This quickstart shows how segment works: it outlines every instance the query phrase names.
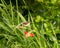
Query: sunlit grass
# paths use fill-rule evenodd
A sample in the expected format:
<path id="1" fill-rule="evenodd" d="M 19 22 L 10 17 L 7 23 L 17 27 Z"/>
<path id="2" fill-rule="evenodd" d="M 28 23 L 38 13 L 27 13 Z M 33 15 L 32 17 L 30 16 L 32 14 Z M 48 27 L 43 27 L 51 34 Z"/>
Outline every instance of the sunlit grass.
<path id="1" fill-rule="evenodd" d="M 15 9 L 10 0 L 10 4 L 8 6 L 4 0 L 1 0 L 0 7 L 0 48 L 59 48 L 60 45 L 59 45 L 57 37 L 55 31 L 54 26 L 51 22 L 45 21 L 46 22 L 42 21 L 40 22 L 42 23 L 36 23 L 34 19 L 33 18 L 32 14 L 29 12 L 28 15 L 28 20 L 26 20 L 27 16 L 26 19 L 21 13 L 20 11 L 19 13 L 18 4 L 18 0 L 16 0 L 16 11 Z M 23 28 L 15 28 L 20 24 L 24 22 L 30 22 L 30 25 L 26 27 L 27 26 L 23 26 Z M 34 37 L 27 37 L 27 39 L 24 33 L 25 31 L 32 32 L 34 35 Z M 43 20 L 45 20 L 44 18 Z"/>

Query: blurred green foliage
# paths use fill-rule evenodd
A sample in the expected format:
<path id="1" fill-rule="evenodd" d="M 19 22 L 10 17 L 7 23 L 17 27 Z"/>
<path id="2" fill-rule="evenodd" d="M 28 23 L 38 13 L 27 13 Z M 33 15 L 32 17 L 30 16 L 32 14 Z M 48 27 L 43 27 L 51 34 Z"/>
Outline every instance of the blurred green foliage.
<path id="1" fill-rule="evenodd" d="M 3 47 L 12 48 L 59 48 L 60 46 L 60 0 L 0 0 L 0 48 L 5 48 Z M 18 24 L 22 22 L 26 22 L 27 21 L 31 22 L 30 28 L 29 26 L 26 30 L 30 30 L 29 31 L 33 29 L 34 30 L 36 30 L 34 32 L 36 36 L 33 38 L 31 38 L 25 39 L 23 35 L 22 37 L 23 34 L 24 36 L 23 31 L 25 31 L 25 29 L 17 29 L 15 28 Z M 32 40 L 32 44 L 31 42 Z"/>

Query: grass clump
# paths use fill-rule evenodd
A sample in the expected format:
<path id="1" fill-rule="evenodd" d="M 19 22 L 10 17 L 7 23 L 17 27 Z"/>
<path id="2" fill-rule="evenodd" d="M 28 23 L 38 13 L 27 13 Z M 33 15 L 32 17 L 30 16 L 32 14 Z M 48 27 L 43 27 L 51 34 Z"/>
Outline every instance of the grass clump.
<path id="1" fill-rule="evenodd" d="M 47 14 L 49 13 L 45 12 L 44 13 L 44 15 L 42 13 L 42 15 L 40 15 L 38 10 L 40 9 L 36 10 L 38 11 L 34 10 L 36 11 L 32 14 L 30 10 L 28 9 L 30 8 L 27 8 L 28 12 L 27 13 L 28 16 L 27 17 L 23 16 L 22 12 L 20 10 L 19 12 L 18 0 L 16 0 L 16 6 L 13 5 L 11 1 L 8 1 L 11 3 L 7 4 L 4 0 L 1 0 L 0 7 L 0 48 L 59 48 L 60 46 L 60 42 L 59 37 L 60 35 L 58 35 L 60 31 L 59 28 L 60 28 L 59 24 L 60 20 L 59 22 L 60 17 L 58 18 L 57 16 L 57 20 L 54 15 L 53 17 L 54 13 L 53 12 L 52 16 L 49 17 L 47 16 L 46 17 L 44 16 L 45 15 L 49 15 Z M 26 2 L 23 0 L 23 1 L 25 5 L 26 6 L 27 6 Z M 26 34 L 25 32 L 26 30 Z"/>

